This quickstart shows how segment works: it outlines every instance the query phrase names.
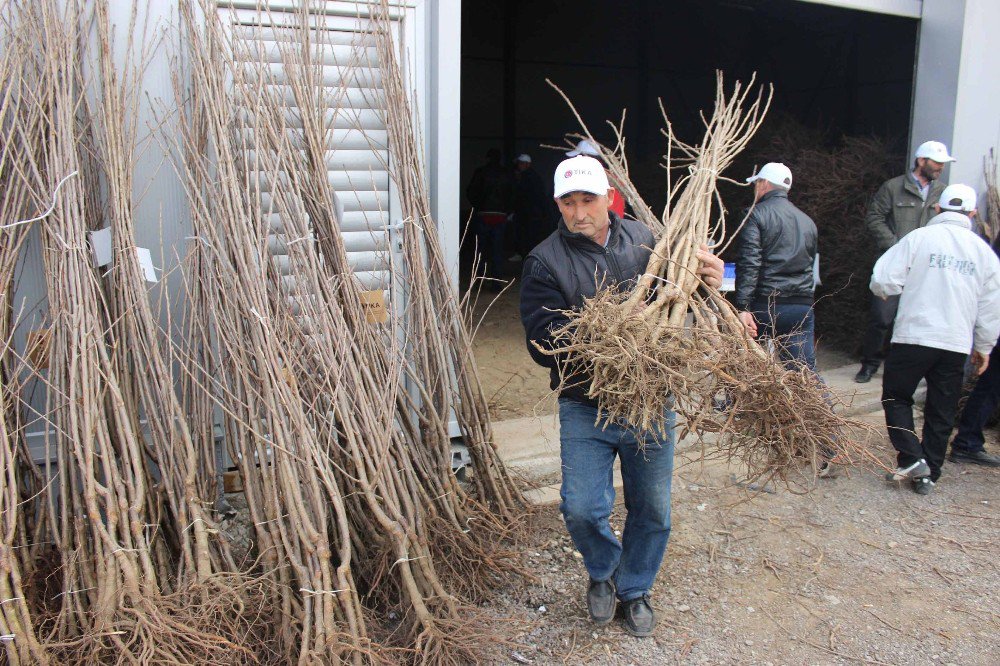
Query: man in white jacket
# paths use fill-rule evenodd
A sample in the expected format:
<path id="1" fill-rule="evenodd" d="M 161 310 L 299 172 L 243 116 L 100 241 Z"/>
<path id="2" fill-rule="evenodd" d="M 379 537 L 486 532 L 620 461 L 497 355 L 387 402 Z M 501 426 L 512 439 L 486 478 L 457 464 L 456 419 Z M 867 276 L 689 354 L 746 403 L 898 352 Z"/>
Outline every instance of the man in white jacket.
<path id="1" fill-rule="evenodd" d="M 876 262 L 870 284 L 871 291 L 880 298 L 901 295 L 889 353 L 885 366 L 882 399 L 890 440 L 898 453 L 896 470 L 886 477 L 894 481 L 910 480 L 916 493 L 927 494 L 939 478 L 955 417 L 963 379 L 964 364 L 969 352 L 979 375 L 987 368 L 990 353 L 1000 333 L 1000 261 L 990 247 L 972 231 L 971 219 L 976 215 L 976 192 L 969 186 L 956 184 L 945 188 L 935 209 L 939 212 L 923 227 L 909 232 Z M 921 378 L 928 380 L 922 440 L 914 434 L 913 395 Z"/>

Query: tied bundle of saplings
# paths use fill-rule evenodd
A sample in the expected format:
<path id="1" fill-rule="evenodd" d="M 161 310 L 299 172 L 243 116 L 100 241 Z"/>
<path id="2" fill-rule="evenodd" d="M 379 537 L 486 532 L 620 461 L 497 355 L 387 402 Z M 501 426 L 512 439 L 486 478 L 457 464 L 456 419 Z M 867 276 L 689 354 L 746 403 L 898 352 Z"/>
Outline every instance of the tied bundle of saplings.
<path id="1" fill-rule="evenodd" d="M 643 435 L 664 434 L 672 425 L 667 416 L 672 409 L 683 421 L 681 437 L 693 433 L 702 443 L 704 453 L 743 463 L 749 481 L 794 480 L 807 464 L 815 472 L 828 457 L 843 465 L 877 461 L 859 436 L 868 427 L 837 414 L 835 398 L 817 375 L 804 366 L 787 367 L 749 335 L 736 310 L 717 289 L 706 285 L 698 274 L 698 249 L 704 245 L 721 251 L 738 233 L 739 227 L 730 235 L 716 185 L 762 123 L 774 92 L 737 83 L 729 95 L 718 73 L 714 113 L 701 117 L 706 131 L 700 144 L 687 144 L 678 138 L 661 104 L 667 148 L 666 161 L 668 196 L 664 214 L 657 216 L 630 182 L 622 124 L 609 123 L 617 140 L 612 148 L 598 143 L 566 95 L 550 82 L 570 107 L 583 131 L 570 139 L 586 138 L 598 147 L 613 182 L 639 219 L 654 232 L 656 240 L 645 272 L 625 289 L 603 285 L 582 307 L 564 311 L 567 321 L 553 330 L 553 345 L 542 352 L 558 357 L 564 385 L 581 376 L 588 377 L 587 396 L 598 403 L 601 423 L 624 423 Z M 707 448 L 708 434 L 713 432 L 712 451 Z M 677 170 L 683 174 L 673 182 L 669 175 Z M 785 342 L 780 338 L 773 341 L 778 350 Z"/>

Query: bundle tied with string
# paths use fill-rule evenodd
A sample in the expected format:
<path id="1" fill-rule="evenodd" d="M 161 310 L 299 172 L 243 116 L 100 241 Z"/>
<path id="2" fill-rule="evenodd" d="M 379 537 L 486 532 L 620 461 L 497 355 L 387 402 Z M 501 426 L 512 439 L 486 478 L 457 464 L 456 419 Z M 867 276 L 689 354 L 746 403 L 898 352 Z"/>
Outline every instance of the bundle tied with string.
<path id="1" fill-rule="evenodd" d="M 684 420 L 682 436 L 693 433 L 703 441 L 706 433 L 716 433 L 713 445 L 723 457 L 742 462 L 749 480 L 792 479 L 806 461 L 815 470 L 827 456 L 841 463 L 877 462 L 858 436 L 867 426 L 836 414 L 834 397 L 808 368 L 787 369 L 748 335 L 734 307 L 698 277 L 698 248 L 703 245 L 723 251 L 738 231 L 727 236 L 724 211 L 717 188 L 719 179 L 761 125 L 772 95 L 737 82 L 728 96 L 720 73 L 717 77 L 715 110 L 710 117 L 701 116 L 706 130 L 701 144 L 691 145 L 678 140 L 662 107 L 667 141 L 668 202 L 662 216 L 656 216 L 630 181 L 621 124 L 611 124 L 617 143 L 611 149 L 597 142 L 565 94 L 549 82 L 570 106 L 583 131 L 570 139 L 586 138 L 598 147 L 614 184 L 629 203 L 637 219 L 647 225 L 657 237 L 646 270 L 628 289 L 602 288 L 580 308 L 563 312 L 569 320 L 552 331 L 553 345 L 540 350 L 559 359 L 564 389 L 572 378 L 587 377 L 587 396 L 598 402 L 602 423 L 623 422 L 641 433 L 663 435 L 671 425 L 667 417 L 671 408 Z M 682 168 L 684 175 L 672 184 L 668 174 Z"/>

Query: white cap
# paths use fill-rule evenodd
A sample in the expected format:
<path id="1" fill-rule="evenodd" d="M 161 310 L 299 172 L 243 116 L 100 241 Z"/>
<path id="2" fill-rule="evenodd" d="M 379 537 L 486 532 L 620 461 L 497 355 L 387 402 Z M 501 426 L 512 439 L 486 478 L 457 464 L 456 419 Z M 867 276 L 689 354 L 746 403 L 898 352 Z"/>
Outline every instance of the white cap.
<path id="1" fill-rule="evenodd" d="M 554 177 L 554 198 L 558 198 L 570 192 L 579 191 L 591 193 L 597 195 L 607 195 L 610 188 L 605 170 L 601 163 L 592 157 L 582 156 L 576 156 L 562 161 L 555 170 Z"/>
<path id="2" fill-rule="evenodd" d="M 974 189 L 968 185 L 960 184 L 953 184 L 946 187 L 942 193 L 938 203 L 942 209 L 947 210 L 963 212 L 969 213 L 976 208 L 977 195 Z"/>
<path id="3" fill-rule="evenodd" d="M 759 170 L 757 174 L 746 179 L 746 183 L 750 183 L 759 180 L 766 180 L 774 185 L 787 190 L 791 188 L 792 184 L 792 173 L 790 169 L 782 163 L 767 163 Z"/>
<path id="4" fill-rule="evenodd" d="M 941 163 L 955 162 L 957 160 L 949 155 L 945 144 L 935 141 L 928 141 L 923 143 L 916 149 L 914 158 L 926 158 Z"/>
<path id="5" fill-rule="evenodd" d="M 532 162 L 532 158 L 528 154 L 524 153 L 525 154 L 521 154 L 516 158 L 516 162 L 523 162 L 531 164 L 530 163 Z"/>
<path id="6" fill-rule="evenodd" d="M 589 141 L 585 139 L 579 141 L 574 150 L 571 150 L 565 154 L 569 157 L 575 157 L 581 155 L 595 157 L 600 157 L 600 151 Z"/>

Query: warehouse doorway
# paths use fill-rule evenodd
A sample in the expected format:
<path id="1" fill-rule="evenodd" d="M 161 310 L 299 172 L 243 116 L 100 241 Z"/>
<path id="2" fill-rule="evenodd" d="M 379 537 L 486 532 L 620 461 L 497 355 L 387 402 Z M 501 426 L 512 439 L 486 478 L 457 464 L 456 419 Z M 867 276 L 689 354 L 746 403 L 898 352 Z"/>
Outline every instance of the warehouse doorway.
<path id="1" fill-rule="evenodd" d="M 700 134 L 699 111 L 712 105 L 716 70 L 723 70 L 728 81 L 747 80 L 756 72 L 759 83 L 774 84 L 775 96 L 765 130 L 781 131 L 781 123 L 823 132 L 826 137 L 878 136 L 902 155 L 908 143 L 918 20 L 792 0 L 639 0 L 625 4 L 586 0 L 568 5 L 553 0 L 509 1 L 501 3 L 462 2 L 461 168 L 463 221 L 471 206 L 463 192 L 490 150 L 500 151 L 503 166 L 510 169 L 516 156 L 527 153 L 547 188 L 554 168 L 564 155 L 543 145 L 563 143 L 562 135 L 578 128 L 565 104 L 545 82 L 550 78 L 568 94 L 600 141 L 611 139 L 604 120 L 618 118 L 626 107 L 625 131 L 633 180 L 654 209 L 664 203 L 664 177 L 659 165 L 664 146 L 657 100 L 661 99 L 680 137 L 697 141 Z M 530 368 L 516 311 L 516 283 L 487 317 L 490 349 L 479 356 L 482 367 L 487 384 L 496 373 L 495 402 L 510 402 L 523 387 L 500 387 L 511 372 L 541 376 Z M 465 234 L 461 275 L 470 275 L 475 234 Z M 781 156 L 748 155 L 746 168 Z M 733 208 L 748 204 L 738 198 L 749 195 L 734 189 Z M 515 260 L 506 267 L 508 276 L 517 277 L 519 266 Z M 508 241 L 508 255 L 517 258 L 517 246 Z"/>

